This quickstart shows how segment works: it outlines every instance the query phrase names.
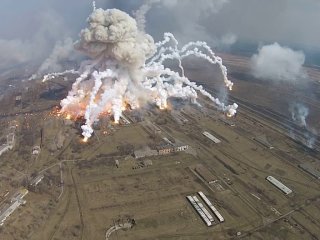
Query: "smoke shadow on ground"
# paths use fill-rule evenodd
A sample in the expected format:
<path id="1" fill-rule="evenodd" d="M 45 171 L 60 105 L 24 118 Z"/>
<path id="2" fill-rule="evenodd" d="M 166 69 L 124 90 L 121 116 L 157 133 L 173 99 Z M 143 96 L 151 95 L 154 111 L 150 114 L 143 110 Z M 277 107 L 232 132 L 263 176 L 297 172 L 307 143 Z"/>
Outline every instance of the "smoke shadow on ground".
<path id="1" fill-rule="evenodd" d="M 60 100 L 67 96 L 67 92 L 66 88 L 60 87 L 62 88 L 50 89 L 44 92 L 40 95 L 40 98 L 46 100 Z"/>

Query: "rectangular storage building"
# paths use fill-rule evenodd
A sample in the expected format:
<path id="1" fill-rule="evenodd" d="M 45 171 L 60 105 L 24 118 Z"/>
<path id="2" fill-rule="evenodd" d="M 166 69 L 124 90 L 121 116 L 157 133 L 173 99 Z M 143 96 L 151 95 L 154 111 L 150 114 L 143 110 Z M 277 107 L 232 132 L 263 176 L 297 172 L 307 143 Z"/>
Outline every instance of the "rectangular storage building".
<path id="1" fill-rule="evenodd" d="M 200 191 L 201 192 L 198 192 L 199 195 L 212 211 L 218 219 L 220 222 L 224 222 L 225 221 L 224 219 L 218 210 L 214 207 L 210 201 L 205 195 L 204 193 Z"/>
<path id="2" fill-rule="evenodd" d="M 204 131 L 203 134 L 205 136 L 211 140 L 215 143 L 218 144 L 216 143 L 221 143 L 221 141 L 217 138 L 208 132 Z"/>
<path id="3" fill-rule="evenodd" d="M 271 176 L 269 176 L 266 178 L 267 180 L 268 181 L 275 186 L 280 190 L 287 195 L 293 192 L 292 191 L 292 190 L 279 181 L 275 178 Z"/>
<path id="4" fill-rule="evenodd" d="M 204 213 L 209 220 L 210 222 L 214 222 L 214 219 L 207 209 L 206 209 L 196 196 L 192 196 L 192 197 L 196 203 Z"/>
<path id="5" fill-rule="evenodd" d="M 197 204 L 193 198 L 192 196 L 187 196 L 188 201 L 190 202 L 193 207 L 197 212 L 202 219 L 206 224 L 208 226 L 212 226 L 212 222 L 209 220 L 205 214 Z"/>

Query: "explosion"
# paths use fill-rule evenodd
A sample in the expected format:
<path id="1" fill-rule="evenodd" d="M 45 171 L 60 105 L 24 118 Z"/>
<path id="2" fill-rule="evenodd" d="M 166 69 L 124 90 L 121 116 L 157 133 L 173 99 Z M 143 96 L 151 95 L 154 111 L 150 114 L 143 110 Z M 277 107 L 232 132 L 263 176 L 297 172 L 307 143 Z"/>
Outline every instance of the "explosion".
<path id="1" fill-rule="evenodd" d="M 100 115 L 106 113 L 113 115 L 114 122 L 118 123 L 123 111 L 127 108 L 136 109 L 148 103 L 153 103 L 161 109 L 166 109 L 168 99 L 172 97 L 186 99 L 197 105 L 198 92 L 207 97 L 221 110 L 229 116 L 235 115 L 238 106 L 236 103 L 227 106 L 218 99 L 214 97 L 202 87 L 191 81 L 185 76 L 181 61 L 188 56 L 194 56 L 205 60 L 212 64 L 217 64 L 221 70 L 226 87 L 231 90 L 233 84 L 227 77 L 227 69 L 222 63 L 222 59 L 216 55 L 205 42 L 191 42 L 179 49 L 178 42 L 171 33 L 165 33 L 163 41 L 155 43 L 152 37 L 138 28 L 136 20 L 126 13 L 116 9 L 103 10 L 94 8 L 88 19 L 88 27 L 81 31 L 80 38 L 75 44 L 75 48 L 91 58 L 83 62 L 78 71 L 79 76 L 73 84 L 68 96 L 61 103 L 61 113 L 68 116 L 83 116 L 86 122 L 82 127 L 84 137 L 83 142 L 87 141 L 93 134 L 92 124 L 99 119 Z M 163 64 L 168 60 L 176 60 L 179 64 L 181 73 L 172 70 Z M 44 76 L 46 80 L 58 74 Z"/>

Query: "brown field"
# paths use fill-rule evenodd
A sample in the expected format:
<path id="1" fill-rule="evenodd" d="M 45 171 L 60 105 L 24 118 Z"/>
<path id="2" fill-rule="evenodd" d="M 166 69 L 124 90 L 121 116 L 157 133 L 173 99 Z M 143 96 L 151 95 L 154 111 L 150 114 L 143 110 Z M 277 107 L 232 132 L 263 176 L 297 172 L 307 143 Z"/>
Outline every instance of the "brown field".
<path id="1" fill-rule="evenodd" d="M 220 120 L 225 116 L 211 107 L 206 99 L 201 99 L 202 109 L 187 105 L 182 107 L 182 114 L 188 121 L 184 123 L 178 121 L 173 116 L 179 114 L 175 110 L 163 111 L 149 111 L 144 121 L 126 126 L 111 125 L 106 136 L 103 128 L 96 131 L 96 135 L 86 144 L 81 142 L 76 124 L 67 122 L 62 119 L 48 115 L 49 110 L 25 115 L 25 110 L 32 110 L 32 105 L 25 109 L 16 107 L 11 111 L 15 115 L 0 119 L 1 129 L 6 129 L 10 121 L 14 119 L 20 123 L 16 133 L 16 145 L 14 150 L 0 156 L 0 195 L 7 190 L 13 193 L 20 187 L 27 185 L 29 177 L 44 174 L 44 179 L 35 191 L 31 191 L 25 198 L 26 204 L 18 209 L 5 223 L 0 229 L 0 240 L 39 240 L 106 239 L 106 231 L 115 224 L 134 219 L 136 224 L 131 229 L 115 231 L 109 239 L 147 240 L 152 239 L 198 240 L 225 239 L 318 239 L 320 235 L 320 188 L 319 181 L 300 169 L 298 164 L 307 162 L 316 168 L 320 167 L 319 152 L 310 150 L 290 138 L 283 128 L 240 105 L 240 113 L 231 120 L 237 126 L 231 127 Z M 283 86 L 278 87 L 250 80 L 236 79 L 234 74 L 247 68 L 247 59 L 225 55 L 226 64 L 230 66 L 230 75 L 235 82 L 235 88 L 231 96 L 245 101 L 254 102 L 261 108 L 269 107 L 278 112 L 286 108 L 291 92 Z M 186 199 L 186 195 L 193 195 L 202 190 L 225 218 L 225 222 L 207 228 Z M 163 137 L 178 140 L 190 146 L 188 153 L 176 153 L 164 156 L 155 156 L 137 160 L 131 154 L 133 149 L 140 149 L 145 146 L 155 144 Z M 192 71 L 192 76 L 210 87 L 219 89 L 218 83 L 205 81 L 212 74 L 205 66 L 206 71 Z M 264 179 L 271 174 L 291 189 L 293 193 L 287 196 Z M 193 170 L 199 164 L 203 165 L 217 181 L 209 184 Z M 306 95 L 304 99 L 316 112 L 311 112 L 309 122 L 319 127 L 313 118 L 318 114 L 319 102 L 317 98 L 308 99 Z M 31 155 L 31 150 L 34 145 L 40 144 L 40 132 L 43 128 L 43 144 L 40 155 L 36 157 Z M 220 144 L 215 144 L 201 134 L 206 130 L 221 140 Z M 145 127 L 147 123 L 156 124 L 162 133 L 149 132 Z M 270 149 L 255 141 L 257 137 L 265 138 L 274 148 Z M 66 137 L 62 148 L 57 148 L 54 143 L 60 135 Z M 59 102 L 39 100 L 39 103 L 44 109 Z M 152 160 L 152 166 L 140 167 L 143 160 Z M 0 200 L 0 204 L 10 201 L 8 197 Z M 115 160 L 119 160 L 119 169 L 115 165 Z M 274 97 L 270 100 L 271 92 Z"/>

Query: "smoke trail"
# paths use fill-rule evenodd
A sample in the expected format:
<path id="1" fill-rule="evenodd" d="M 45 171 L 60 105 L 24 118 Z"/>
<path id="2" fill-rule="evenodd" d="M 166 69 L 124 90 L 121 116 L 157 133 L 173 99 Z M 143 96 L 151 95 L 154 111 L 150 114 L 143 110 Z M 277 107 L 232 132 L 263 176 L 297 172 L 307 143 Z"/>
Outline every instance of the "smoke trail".
<path id="1" fill-rule="evenodd" d="M 133 12 L 133 16 L 135 17 L 137 24 L 139 30 L 141 31 L 145 31 L 146 23 L 146 15 L 152 7 L 153 4 L 160 2 L 160 0 L 147 0 L 137 11 Z"/>

